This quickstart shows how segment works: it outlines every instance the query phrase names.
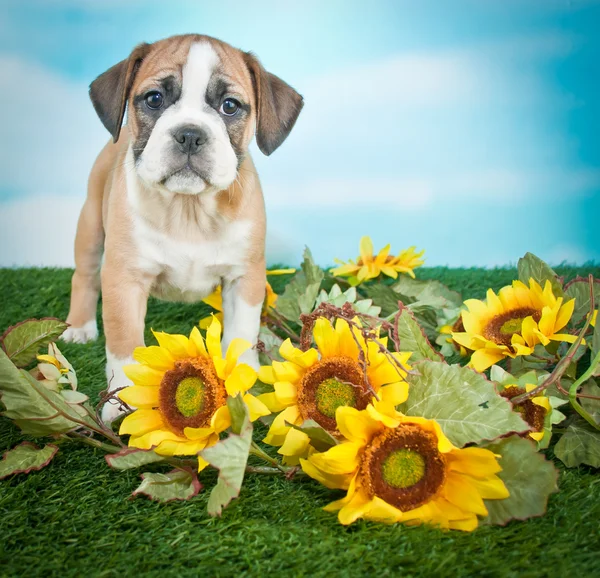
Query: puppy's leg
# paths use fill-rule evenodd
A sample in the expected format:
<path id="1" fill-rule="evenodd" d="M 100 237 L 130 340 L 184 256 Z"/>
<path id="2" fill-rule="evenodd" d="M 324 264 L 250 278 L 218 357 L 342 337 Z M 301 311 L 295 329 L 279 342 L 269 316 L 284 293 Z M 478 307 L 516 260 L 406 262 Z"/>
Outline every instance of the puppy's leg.
<path id="1" fill-rule="evenodd" d="M 144 323 L 150 284 L 143 276 L 137 278 L 129 272 L 113 267 L 107 261 L 102 270 L 103 320 L 106 342 L 106 354 L 107 358 L 106 373 L 109 391 L 131 385 L 131 381 L 124 374 L 123 367 L 134 362 L 132 355 L 135 348 L 144 345 Z M 108 423 L 120 415 L 119 405 L 115 400 L 111 400 L 104 405 L 102 412 L 102 419 Z"/>
<path id="2" fill-rule="evenodd" d="M 248 350 L 240 357 L 239 362 L 248 364 L 257 370 L 259 366 L 258 353 L 255 347 L 259 333 L 262 307 L 265 296 L 266 276 L 265 261 L 252 265 L 245 275 L 233 281 L 224 281 L 222 290 L 224 319 L 223 348 L 224 355 L 230 342 L 235 338 L 242 338 L 250 342 L 254 348 Z"/>
<path id="3" fill-rule="evenodd" d="M 70 326 L 63 334 L 62 339 L 68 342 L 84 343 L 96 339 L 98 335 L 96 312 L 100 286 L 100 265 L 102 257 L 104 238 L 102 218 L 101 200 L 90 194 L 84 205 L 78 222 L 75 245 L 75 261 L 76 267 L 72 280 L 72 286 L 70 308 L 67 320 Z"/>

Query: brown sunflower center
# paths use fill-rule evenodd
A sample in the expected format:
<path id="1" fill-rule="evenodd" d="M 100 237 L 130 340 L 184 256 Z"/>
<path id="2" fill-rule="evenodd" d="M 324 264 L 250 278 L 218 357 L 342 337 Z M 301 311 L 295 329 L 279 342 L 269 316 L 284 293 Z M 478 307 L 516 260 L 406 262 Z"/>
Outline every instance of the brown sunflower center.
<path id="1" fill-rule="evenodd" d="M 376 496 L 402 511 L 408 511 L 418 507 L 434 498 L 446 480 L 446 470 L 444 457 L 438 450 L 436 437 L 433 433 L 425 431 L 416 425 L 404 424 L 394 429 L 387 429 L 373 439 L 363 455 L 359 469 L 359 482 L 370 497 Z"/>
<path id="2" fill-rule="evenodd" d="M 357 362 L 350 358 L 340 356 L 322 360 L 306 371 L 299 385 L 298 392 L 298 404 L 303 420 L 311 419 L 315 421 L 325 429 L 332 433 L 338 433 L 335 418 L 335 412 L 339 406 L 348 406 L 360 409 L 365 409 L 369 402 L 371 397 L 365 385 L 363 372 Z"/>
<path id="3" fill-rule="evenodd" d="M 543 431 L 546 412 L 545 408 L 536 404 L 530 399 L 529 399 L 517 404 L 513 405 L 513 409 L 521 414 L 522 418 L 529 424 L 534 432 L 539 432 Z M 501 396 L 510 400 L 513 398 L 526 393 L 525 389 L 515 385 L 506 388 L 500 392 Z M 527 436 L 530 432 L 524 432 L 523 437 Z"/>
<path id="4" fill-rule="evenodd" d="M 512 335 L 521 333 L 523 321 L 530 316 L 537 322 L 541 319 L 541 312 L 537 309 L 526 307 L 522 307 L 494 316 L 488 323 L 483 331 L 484 337 L 497 344 L 502 345 L 511 346 Z"/>
<path id="5" fill-rule="evenodd" d="M 224 387 L 216 376 L 211 361 L 202 357 L 177 361 L 174 369 L 165 372 L 159 390 L 159 408 L 166 426 L 179 435 L 184 435 L 184 428 L 189 427 L 195 428 L 206 427 L 210 424 L 213 413 L 226 402 L 227 395 Z"/>

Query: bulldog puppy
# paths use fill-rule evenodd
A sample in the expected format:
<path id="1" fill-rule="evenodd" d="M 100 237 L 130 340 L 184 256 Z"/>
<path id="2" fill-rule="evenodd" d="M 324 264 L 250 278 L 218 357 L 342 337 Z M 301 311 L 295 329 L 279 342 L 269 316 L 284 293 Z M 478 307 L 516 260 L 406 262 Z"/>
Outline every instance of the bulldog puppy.
<path id="1" fill-rule="evenodd" d="M 255 134 L 259 149 L 267 156 L 277 149 L 290 133 L 303 106 L 303 98 L 280 78 L 265 71 L 255 56 L 213 38 L 200 35 L 183 35 L 136 47 L 129 57 L 106 71 L 91 84 L 90 96 L 97 114 L 113 138 L 100 153 L 89 176 L 88 194 L 79 219 L 75 243 L 75 269 L 65 341 L 83 343 L 97 338 L 96 309 L 101 288 L 107 361 L 106 372 L 110 390 L 130 385 L 121 367 L 131 363 L 134 348 L 144 345 L 144 322 L 149 294 L 167 300 L 197 302 L 221 284 L 224 314 L 223 351 L 236 336 L 256 344 L 265 289 L 265 208 L 260 183 L 247 147 Z M 107 423 L 119 414 L 117 403 L 104 405 L 103 418 Z M 252 348 L 240 361 L 258 367 L 257 351 Z M 126 108 L 128 112 L 126 125 L 122 128 Z"/>

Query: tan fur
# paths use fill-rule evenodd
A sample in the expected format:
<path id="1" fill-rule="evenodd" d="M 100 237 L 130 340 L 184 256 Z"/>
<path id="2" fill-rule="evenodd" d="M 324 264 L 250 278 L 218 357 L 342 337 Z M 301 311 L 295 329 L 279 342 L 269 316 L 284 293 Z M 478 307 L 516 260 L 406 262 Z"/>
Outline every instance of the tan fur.
<path id="1" fill-rule="evenodd" d="M 137 131 L 135 115 L 131 115 L 116 144 L 108 143 L 98 156 L 89 178 L 88 195 L 79 222 L 75 244 L 76 271 L 73 276 L 71 306 L 67 321 L 76 328 L 94 318 L 100 285 L 99 278 L 101 255 L 104 250 L 104 261 L 101 272 L 104 329 L 108 351 L 118 358 L 131 356 L 134 348 L 144 344 L 144 322 L 147 300 L 157 280 L 138 267 L 135 245 L 132 237 L 134 228 L 126 190 L 126 172 L 135 170 L 126 163 L 126 152 Z M 237 180 L 228 190 L 218 193 L 215 214 L 205 208 L 203 196 L 177 195 L 169 203 L 156 191 L 146 190 L 142 216 L 169 237 L 192 242 L 206 240 L 215 235 L 222 221 L 251 220 L 252 227 L 247 256 L 247 271 L 240 281 L 241 296 L 250 305 L 259 304 L 264 299 L 265 285 L 264 243 L 265 239 L 265 216 L 263 195 L 253 162 L 248 156 L 241 166 Z M 140 66 L 134 81 L 132 93 L 136 92 L 150 79 L 168 72 L 181 75 L 181 69 L 192 42 L 205 38 L 193 35 L 159 41 L 150 47 Z M 218 52 L 223 67 L 253 99 L 254 92 L 251 78 L 240 51 L 213 39 L 208 39 Z M 252 137 L 256 119 L 252 118 L 245 135 L 246 145 Z"/>

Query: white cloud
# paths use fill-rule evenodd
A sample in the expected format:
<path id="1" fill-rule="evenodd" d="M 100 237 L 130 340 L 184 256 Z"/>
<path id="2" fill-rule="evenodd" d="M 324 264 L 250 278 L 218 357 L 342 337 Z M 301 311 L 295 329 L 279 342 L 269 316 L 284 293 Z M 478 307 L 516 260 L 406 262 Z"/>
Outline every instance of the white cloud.
<path id="1" fill-rule="evenodd" d="M 73 252 L 74 241 L 77 222 L 84 198 L 51 194 L 47 195 L 42 194 L 21 199 L 16 199 L 2 203 L 0 214 L 0 267 L 21 266 L 45 266 L 72 267 L 74 263 Z"/>
<path id="2" fill-rule="evenodd" d="M 0 110 L 0 124 L 2 128 L 2 153 L 0 161 L 3 176 L 2 187 L 19 193 L 30 194 L 45 190 L 50 194 L 78 194 L 85 192 L 88 174 L 95 158 L 109 136 L 97 117 L 87 94 L 88 88 L 86 84 L 71 81 L 44 67 L 22 58 L 0 53 L 0 92 L 3 96 L 3 104 Z"/>

